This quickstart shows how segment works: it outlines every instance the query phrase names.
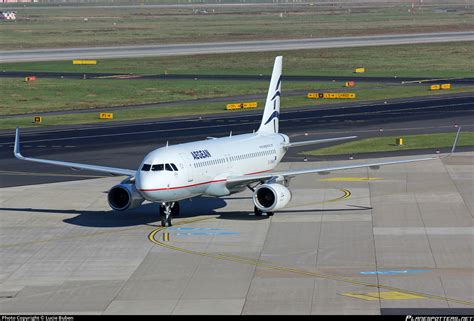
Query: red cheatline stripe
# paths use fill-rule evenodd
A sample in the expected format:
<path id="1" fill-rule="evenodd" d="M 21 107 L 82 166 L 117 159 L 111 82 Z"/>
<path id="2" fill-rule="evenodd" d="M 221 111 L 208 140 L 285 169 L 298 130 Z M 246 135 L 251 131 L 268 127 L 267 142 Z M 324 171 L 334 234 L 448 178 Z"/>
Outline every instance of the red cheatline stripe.
<path id="1" fill-rule="evenodd" d="M 137 191 L 147 192 L 165 190 L 171 190 L 184 188 L 191 187 L 195 186 L 208 184 L 218 182 L 223 182 L 228 181 L 225 179 L 222 179 L 218 180 L 214 180 L 200 183 L 189 185 L 173 187 L 162 188 L 148 189 L 140 189 Z M 271 171 L 269 170 L 264 170 L 266 171 L 261 171 L 252 173 L 244 174 L 245 175 L 252 175 L 267 172 Z"/>
<path id="2" fill-rule="evenodd" d="M 268 172 L 272 170 L 265 170 L 263 171 L 256 172 L 245 174 L 243 175 L 252 175 Z"/>

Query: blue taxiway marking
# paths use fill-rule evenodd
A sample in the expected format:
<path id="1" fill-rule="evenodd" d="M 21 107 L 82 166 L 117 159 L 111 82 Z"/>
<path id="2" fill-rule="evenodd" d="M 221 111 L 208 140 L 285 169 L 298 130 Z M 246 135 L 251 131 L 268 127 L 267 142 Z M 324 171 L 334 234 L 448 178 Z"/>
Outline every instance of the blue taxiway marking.
<path id="1" fill-rule="evenodd" d="M 374 271 L 364 272 L 360 272 L 360 274 L 367 275 L 382 274 L 382 275 L 401 274 L 416 273 L 420 273 L 433 272 L 430 270 L 388 270 L 386 271 Z"/>

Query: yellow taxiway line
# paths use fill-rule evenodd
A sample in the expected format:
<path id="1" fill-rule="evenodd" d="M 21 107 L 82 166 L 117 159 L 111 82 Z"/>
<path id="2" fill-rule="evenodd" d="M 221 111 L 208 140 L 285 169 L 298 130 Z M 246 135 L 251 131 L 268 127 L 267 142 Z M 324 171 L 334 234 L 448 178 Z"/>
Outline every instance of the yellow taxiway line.
<path id="1" fill-rule="evenodd" d="M 408 290 L 386 285 L 354 280 L 333 275 L 325 274 L 277 265 L 271 262 L 227 254 L 212 253 L 190 250 L 185 248 L 179 247 L 160 241 L 160 237 L 156 236 L 161 232 L 166 231 L 167 227 L 159 227 L 151 232 L 148 236 L 148 239 L 153 243 L 164 248 L 194 255 L 244 264 L 253 265 L 279 271 L 297 274 L 310 277 L 314 277 L 357 285 L 386 290 L 407 295 L 413 297 L 419 297 L 450 302 L 474 307 L 474 302 L 451 298 Z M 174 225 L 185 225 L 211 219 L 213 218 L 203 218 L 193 220 L 183 221 Z M 337 199 L 326 201 L 327 202 L 332 202 L 343 199 L 347 199 L 351 194 L 349 190 L 342 190 L 345 194 Z"/>

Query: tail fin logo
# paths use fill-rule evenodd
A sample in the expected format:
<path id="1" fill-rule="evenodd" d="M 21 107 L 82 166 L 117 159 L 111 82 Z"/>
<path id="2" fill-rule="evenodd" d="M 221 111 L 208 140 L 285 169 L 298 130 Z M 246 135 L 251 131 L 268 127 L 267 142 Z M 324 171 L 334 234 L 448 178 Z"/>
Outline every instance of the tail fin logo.
<path id="1" fill-rule="evenodd" d="M 277 90 L 275 94 L 272 98 L 271 100 L 273 101 L 277 96 L 281 98 L 281 94 L 279 90 Z"/>
<path id="2" fill-rule="evenodd" d="M 276 91 L 274 95 L 271 99 L 271 101 L 274 101 L 276 97 L 280 97 L 281 98 L 280 86 L 282 79 L 282 77 L 281 74 L 278 80 L 276 85 L 275 90 Z M 275 101 L 274 103 L 274 109 L 276 106 Z"/>
<path id="3" fill-rule="evenodd" d="M 277 56 L 275 60 L 268 90 L 266 97 L 264 110 L 260 126 L 257 132 L 260 134 L 265 134 L 278 133 L 279 125 L 280 109 L 280 105 L 282 94 L 281 88 L 282 80 L 282 56 Z"/>
<path id="4" fill-rule="evenodd" d="M 275 118 L 279 119 L 279 113 L 278 111 L 274 111 L 269 118 L 265 123 L 265 125 L 267 124 Z"/>
<path id="5" fill-rule="evenodd" d="M 275 118 L 279 119 L 279 112 L 276 107 L 277 107 L 277 103 L 275 100 L 278 96 L 281 100 L 281 93 L 279 89 L 281 83 L 281 79 L 282 77 L 280 76 L 277 83 L 275 90 L 276 91 L 271 100 L 273 103 L 273 112 L 268 119 L 264 124 L 265 126 Z"/>

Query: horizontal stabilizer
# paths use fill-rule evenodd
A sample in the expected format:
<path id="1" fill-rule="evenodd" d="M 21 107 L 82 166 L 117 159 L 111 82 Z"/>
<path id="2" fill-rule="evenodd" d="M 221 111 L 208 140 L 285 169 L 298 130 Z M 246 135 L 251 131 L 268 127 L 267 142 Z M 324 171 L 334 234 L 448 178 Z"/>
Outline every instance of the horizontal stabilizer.
<path id="1" fill-rule="evenodd" d="M 284 144 L 284 147 L 287 148 L 294 147 L 298 147 L 308 145 L 325 143 L 339 141 L 343 140 L 347 140 L 357 138 L 357 136 L 350 136 L 346 137 L 332 138 L 326 139 L 314 140 L 308 141 L 296 142 Z"/>

